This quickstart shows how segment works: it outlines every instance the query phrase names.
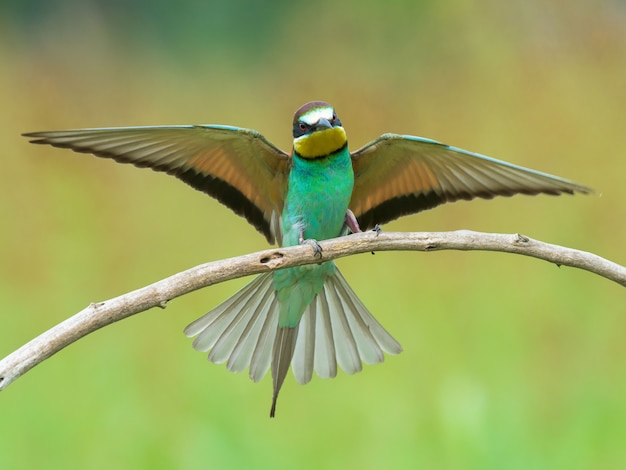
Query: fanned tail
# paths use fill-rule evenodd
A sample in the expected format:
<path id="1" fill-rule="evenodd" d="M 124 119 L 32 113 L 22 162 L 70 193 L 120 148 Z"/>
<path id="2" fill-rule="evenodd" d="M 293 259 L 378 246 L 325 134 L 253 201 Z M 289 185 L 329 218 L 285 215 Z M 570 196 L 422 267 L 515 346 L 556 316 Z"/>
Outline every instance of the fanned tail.
<path id="1" fill-rule="evenodd" d="M 311 380 L 314 371 L 322 378 L 335 378 L 337 371 L 337 363 L 349 375 L 362 370 L 362 362 L 373 364 L 385 361 L 383 352 L 396 355 L 402 351 L 402 347 L 384 328 L 374 317 L 356 295 L 337 268 L 332 276 L 328 277 L 322 290 L 307 308 L 299 325 L 297 341 L 292 363 L 293 371 L 298 383 L 305 384 Z"/>
<path id="2" fill-rule="evenodd" d="M 299 324 L 295 327 L 278 327 L 279 300 L 273 285 L 273 274 L 261 274 L 224 302 L 185 328 L 184 332 L 189 337 L 196 336 L 192 346 L 199 351 L 209 351 L 208 359 L 216 363 L 226 363 L 227 369 L 233 372 L 242 372 L 248 365 L 250 378 L 256 382 L 263 378 L 271 366 L 273 379 L 273 395 L 270 416 L 275 416 L 277 398 L 291 363 L 295 377 L 300 384 L 308 384 L 314 371 L 322 378 L 336 377 L 337 363 L 346 373 L 351 374 L 362 370 L 362 362 L 373 364 L 384 361 L 384 353 L 397 354 L 402 351 L 400 344 L 382 327 L 355 294 L 337 268 L 327 278 L 321 291 L 306 308 Z"/>
<path id="3" fill-rule="evenodd" d="M 278 326 L 278 299 L 272 285 L 272 273 L 266 273 L 258 276 L 221 304 L 186 327 L 184 332 L 187 337 L 197 336 L 193 342 L 193 347 L 199 351 L 210 351 L 208 359 L 215 363 L 226 363 L 227 369 L 236 373 L 241 372 L 250 366 L 249 374 L 252 381 L 259 382 L 265 375 L 269 368 Z"/>

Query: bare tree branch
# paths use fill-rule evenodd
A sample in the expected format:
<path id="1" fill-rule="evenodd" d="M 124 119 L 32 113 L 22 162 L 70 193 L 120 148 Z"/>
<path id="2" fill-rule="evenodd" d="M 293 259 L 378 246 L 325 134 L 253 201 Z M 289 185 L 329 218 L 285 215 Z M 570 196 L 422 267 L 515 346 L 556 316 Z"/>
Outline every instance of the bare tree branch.
<path id="1" fill-rule="evenodd" d="M 27 371 L 70 344 L 100 328 L 153 307 L 164 307 L 168 301 L 198 289 L 239 277 L 266 272 L 270 270 L 320 262 L 309 245 L 272 249 L 200 265 L 167 278 L 145 287 L 103 302 L 93 303 L 80 312 L 40 335 L 0 361 L 0 391 L 5 388 Z M 467 231 L 419 233 L 383 233 L 367 232 L 320 242 L 324 261 L 355 254 L 374 251 L 399 251 L 472 250 L 495 251 L 522 254 L 565 266 L 580 268 L 599 275 L 626 287 L 626 268 L 591 253 L 545 243 L 517 234 L 496 234 Z"/>

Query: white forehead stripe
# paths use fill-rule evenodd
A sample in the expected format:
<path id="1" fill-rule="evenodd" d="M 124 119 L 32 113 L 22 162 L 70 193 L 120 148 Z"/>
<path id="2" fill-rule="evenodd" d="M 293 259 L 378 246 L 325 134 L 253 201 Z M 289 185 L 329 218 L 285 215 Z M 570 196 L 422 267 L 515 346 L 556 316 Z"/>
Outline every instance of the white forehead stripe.
<path id="1" fill-rule="evenodd" d="M 322 118 L 326 118 L 329 122 L 333 117 L 334 111 L 332 107 L 325 107 L 321 108 L 316 108 L 309 111 L 301 116 L 300 119 L 308 125 L 312 125 L 318 122 Z"/>

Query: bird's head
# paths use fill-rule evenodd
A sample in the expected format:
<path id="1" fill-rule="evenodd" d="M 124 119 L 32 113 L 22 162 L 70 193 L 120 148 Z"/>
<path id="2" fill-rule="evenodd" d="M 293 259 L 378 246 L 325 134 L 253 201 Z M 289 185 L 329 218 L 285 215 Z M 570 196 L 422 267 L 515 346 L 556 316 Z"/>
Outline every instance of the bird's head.
<path id="1" fill-rule="evenodd" d="M 346 146 L 347 140 L 345 131 L 332 106 L 326 102 L 316 101 L 301 106 L 295 113 L 293 123 L 294 150 L 300 157 L 308 159 L 320 158 L 336 152 Z"/>

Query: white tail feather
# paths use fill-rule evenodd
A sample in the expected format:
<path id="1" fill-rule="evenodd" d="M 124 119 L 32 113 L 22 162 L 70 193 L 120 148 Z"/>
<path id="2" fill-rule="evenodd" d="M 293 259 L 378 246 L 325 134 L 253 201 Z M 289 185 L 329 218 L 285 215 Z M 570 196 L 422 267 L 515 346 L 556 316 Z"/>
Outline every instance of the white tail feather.
<path id="1" fill-rule="evenodd" d="M 240 372 L 250 365 L 250 376 L 255 382 L 260 380 L 268 371 L 271 358 L 271 353 L 278 323 L 278 300 L 272 285 L 273 279 L 271 272 L 257 277 L 224 302 L 186 327 L 184 333 L 189 337 L 197 336 L 193 343 L 194 349 L 205 352 L 210 350 L 208 359 L 218 364 L 226 361 L 228 370 Z"/>
<path id="2" fill-rule="evenodd" d="M 337 270 L 334 277 L 330 278 L 329 280 L 333 287 L 338 290 L 343 301 L 349 304 L 344 310 L 354 312 L 354 315 L 347 318 L 355 321 L 359 328 L 355 329 L 353 327 L 353 332 L 358 331 L 364 336 L 357 336 L 357 344 L 363 360 L 368 364 L 375 364 L 384 360 L 383 355 L 377 354 L 371 358 L 371 362 L 367 361 L 368 353 L 377 350 L 373 345 L 378 345 L 384 352 L 394 355 L 402 352 L 402 347 L 384 328 L 375 318 L 352 290 L 341 273 Z M 371 341 L 371 345 L 367 344 Z"/>
<path id="3" fill-rule="evenodd" d="M 384 361 L 383 350 L 389 354 L 399 354 L 403 348 L 377 321 L 352 290 L 338 269 L 334 274 L 327 279 L 323 289 L 314 302 L 307 308 L 301 321 L 298 341 L 292 362 L 293 371 L 299 383 L 304 384 L 311 380 L 311 374 L 308 369 L 308 359 L 299 343 L 306 338 L 307 343 L 315 342 L 315 353 L 314 370 L 321 378 L 331 378 L 336 376 L 337 362 L 346 373 L 352 374 L 361 370 L 361 360 L 367 364 L 374 364 Z M 313 323 L 316 328 L 310 328 Z"/>
<path id="4" fill-rule="evenodd" d="M 337 269 L 334 274 L 328 277 L 322 290 L 306 309 L 298 328 L 297 337 L 291 365 L 298 383 L 305 384 L 311 380 L 314 371 L 322 378 L 336 377 L 338 363 L 346 373 L 352 374 L 362 369 L 362 361 L 370 365 L 384 361 L 383 351 L 389 354 L 398 354 L 403 350 L 398 342 L 380 325 L 351 289 Z M 227 362 L 227 369 L 239 373 L 249 366 L 251 379 L 258 382 L 269 370 L 278 328 L 278 298 L 274 289 L 272 272 L 257 277 L 220 305 L 189 325 L 184 332 L 189 337 L 197 336 L 193 343 L 194 348 L 201 351 L 210 351 L 209 360 L 216 363 Z"/>
<path id="5" fill-rule="evenodd" d="M 335 347 L 331 319 L 331 314 L 326 294 L 325 289 L 316 297 L 317 308 L 316 311 L 309 307 L 305 312 L 304 317 L 309 316 L 317 311 L 315 338 L 311 339 L 315 342 L 314 361 L 314 368 L 317 374 L 322 378 L 332 378 L 336 377 L 337 371 L 337 365 Z M 296 371 L 300 370 L 301 359 L 296 357 L 294 363 L 294 371 L 297 378 L 300 374 Z"/>

